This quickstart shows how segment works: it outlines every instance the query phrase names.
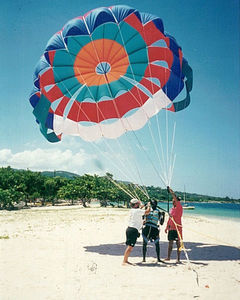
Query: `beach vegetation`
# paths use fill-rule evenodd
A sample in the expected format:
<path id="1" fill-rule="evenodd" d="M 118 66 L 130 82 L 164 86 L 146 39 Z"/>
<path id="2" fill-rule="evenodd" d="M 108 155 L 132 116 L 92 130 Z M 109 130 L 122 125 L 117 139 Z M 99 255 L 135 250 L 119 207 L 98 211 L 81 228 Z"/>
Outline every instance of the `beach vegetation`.
<path id="1" fill-rule="evenodd" d="M 152 199 L 162 202 L 168 201 L 169 197 L 167 190 L 159 187 L 149 186 L 138 186 L 130 182 L 115 181 L 112 174 L 108 173 L 104 176 L 85 174 L 81 176 L 67 173 L 67 177 L 64 177 L 64 172 L 54 171 L 53 173 L 49 172 L 49 176 L 40 172 L 35 172 L 28 170 L 16 170 L 9 167 L 5 168 L 0 168 L 0 209 L 5 209 L 10 210 L 22 208 L 27 208 L 35 206 L 56 205 L 68 205 L 81 204 L 85 207 L 89 206 L 93 199 L 97 200 L 100 205 L 104 207 L 108 206 L 117 207 L 129 207 L 129 203 L 132 194 L 144 202 L 148 201 L 147 194 Z M 233 200 L 228 197 L 222 198 L 180 192 L 176 192 L 178 196 L 185 197 L 187 202 L 240 202 L 240 200 Z"/>
<path id="2" fill-rule="evenodd" d="M 3 235 L 5 236 L 0 236 L 0 239 L 9 239 L 9 236 L 7 235 Z"/>

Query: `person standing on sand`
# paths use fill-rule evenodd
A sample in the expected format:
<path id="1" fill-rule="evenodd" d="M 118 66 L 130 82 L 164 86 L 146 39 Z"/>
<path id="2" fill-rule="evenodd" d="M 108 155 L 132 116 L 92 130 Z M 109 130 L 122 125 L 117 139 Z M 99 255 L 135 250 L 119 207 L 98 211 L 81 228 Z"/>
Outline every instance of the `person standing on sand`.
<path id="1" fill-rule="evenodd" d="M 169 240 L 168 249 L 168 255 L 166 259 L 165 260 L 169 262 L 173 246 L 173 242 L 175 239 L 177 246 L 177 263 L 181 262 L 180 261 L 180 242 L 182 238 L 182 224 L 181 220 L 183 212 L 183 210 L 182 206 L 180 202 L 181 198 L 176 196 L 172 189 L 169 187 L 167 187 L 168 192 L 171 193 L 173 206 L 171 210 L 170 211 L 169 218 L 166 226 L 165 233 L 168 233 L 168 242 Z"/>
<path id="2" fill-rule="evenodd" d="M 140 237 L 140 233 L 139 232 L 142 227 L 142 222 L 143 224 L 142 218 L 145 214 L 149 214 L 150 210 L 150 201 L 147 205 L 147 210 L 143 209 L 146 205 L 142 205 L 140 201 L 138 199 L 134 198 L 130 201 L 131 210 L 130 208 L 130 214 L 128 226 L 126 230 L 126 243 L 127 247 L 125 251 L 123 261 L 123 265 L 130 264 L 131 266 L 131 264 L 128 260 L 128 258 L 132 250 L 136 243 L 138 237 Z"/>
<path id="3" fill-rule="evenodd" d="M 143 243 L 143 262 L 147 261 L 146 260 L 147 244 L 149 240 L 154 241 L 157 257 L 158 262 L 160 262 L 160 255 L 159 234 L 159 224 L 163 225 L 165 217 L 165 213 L 160 211 L 157 207 L 157 202 L 158 201 L 155 200 L 151 201 L 151 207 L 152 207 L 150 212 L 145 218 L 145 225 L 142 231 Z"/>

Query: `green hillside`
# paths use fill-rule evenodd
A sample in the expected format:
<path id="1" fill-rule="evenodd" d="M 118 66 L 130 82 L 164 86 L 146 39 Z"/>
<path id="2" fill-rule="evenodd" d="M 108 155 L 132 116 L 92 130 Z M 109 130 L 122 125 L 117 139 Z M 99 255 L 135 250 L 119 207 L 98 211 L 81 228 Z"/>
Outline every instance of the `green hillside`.
<path id="1" fill-rule="evenodd" d="M 40 173 L 44 176 L 51 177 L 61 177 L 69 179 L 73 179 L 80 176 L 80 175 L 73 173 L 65 171 L 44 171 Z"/>

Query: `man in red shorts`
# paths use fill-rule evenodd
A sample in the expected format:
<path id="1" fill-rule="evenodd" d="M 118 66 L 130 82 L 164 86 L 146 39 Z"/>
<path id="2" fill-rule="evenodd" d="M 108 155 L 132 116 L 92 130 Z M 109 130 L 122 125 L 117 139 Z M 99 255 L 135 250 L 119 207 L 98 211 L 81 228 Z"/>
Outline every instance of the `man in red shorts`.
<path id="1" fill-rule="evenodd" d="M 168 239 L 169 243 L 168 248 L 168 255 L 166 259 L 165 260 L 169 262 L 170 258 L 173 246 L 173 241 L 175 240 L 176 241 L 177 249 L 177 263 L 181 262 L 180 261 L 180 247 L 182 236 L 182 223 L 181 221 L 183 210 L 182 206 L 180 202 L 180 198 L 176 196 L 172 189 L 169 187 L 167 187 L 169 194 L 170 192 L 173 198 L 172 200 L 173 206 L 171 210 L 170 209 L 169 218 L 165 231 L 165 233 L 168 233 Z"/>

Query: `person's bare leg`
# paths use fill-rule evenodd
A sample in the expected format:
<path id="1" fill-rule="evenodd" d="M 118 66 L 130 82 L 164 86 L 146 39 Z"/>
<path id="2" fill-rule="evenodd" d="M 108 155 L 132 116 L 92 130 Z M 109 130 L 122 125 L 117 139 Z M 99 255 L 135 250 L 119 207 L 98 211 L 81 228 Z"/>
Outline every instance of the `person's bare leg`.
<path id="1" fill-rule="evenodd" d="M 166 259 L 165 260 L 165 261 L 169 261 L 170 259 L 173 246 L 173 241 L 169 241 L 168 248 L 168 255 Z"/>
<path id="2" fill-rule="evenodd" d="M 177 261 L 175 262 L 180 263 L 180 255 L 181 251 L 180 250 L 180 241 L 178 240 L 176 241 L 177 247 Z"/>
<path id="3" fill-rule="evenodd" d="M 128 246 L 125 251 L 123 261 L 123 265 L 128 264 L 132 264 L 130 263 L 129 263 L 128 258 L 133 248 L 132 246 Z"/>
<path id="4" fill-rule="evenodd" d="M 160 249 L 159 240 L 155 241 L 155 246 L 157 257 L 157 261 L 160 262 L 161 261 L 160 258 Z"/>

